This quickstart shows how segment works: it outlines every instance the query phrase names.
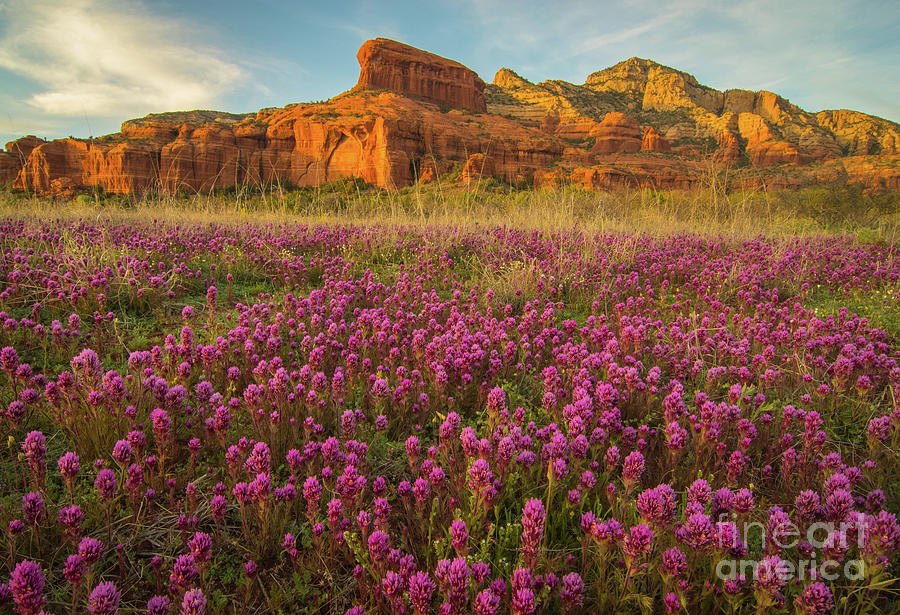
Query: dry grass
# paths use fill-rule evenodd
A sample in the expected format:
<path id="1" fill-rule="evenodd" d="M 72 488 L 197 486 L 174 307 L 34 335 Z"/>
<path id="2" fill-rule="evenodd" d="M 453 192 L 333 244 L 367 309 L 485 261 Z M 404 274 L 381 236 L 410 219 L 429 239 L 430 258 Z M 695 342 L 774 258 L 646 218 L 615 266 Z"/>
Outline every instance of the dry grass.
<path id="1" fill-rule="evenodd" d="M 466 185 L 445 181 L 388 192 L 345 181 L 314 189 L 239 190 L 225 193 L 178 196 L 145 196 L 121 195 L 85 197 L 66 203 L 6 191 L 0 193 L 0 216 L 19 218 L 104 218 L 123 221 L 155 220 L 173 224 L 207 223 L 213 221 L 229 225 L 246 223 L 377 224 L 392 226 L 512 227 L 551 232 L 577 228 L 587 233 L 602 232 L 665 235 L 685 232 L 728 237 L 781 236 L 854 233 L 862 240 L 896 244 L 900 238 L 900 199 L 890 197 L 871 207 L 863 196 L 842 203 L 840 194 L 828 201 L 827 217 L 820 214 L 823 188 L 786 193 L 752 192 L 726 192 L 714 183 L 692 191 L 625 190 L 600 192 L 568 187 L 553 189 L 516 189 L 487 180 Z"/>

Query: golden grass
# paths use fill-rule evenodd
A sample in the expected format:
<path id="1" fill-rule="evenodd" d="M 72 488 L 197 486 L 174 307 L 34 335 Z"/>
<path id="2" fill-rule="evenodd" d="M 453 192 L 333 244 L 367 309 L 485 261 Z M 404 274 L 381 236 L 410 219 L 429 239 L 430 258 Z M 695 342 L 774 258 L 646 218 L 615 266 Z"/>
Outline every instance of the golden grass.
<path id="1" fill-rule="evenodd" d="M 602 232 L 660 235 L 687 233 L 739 238 L 761 235 L 776 237 L 821 234 L 855 234 L 862 240 L 896 244 L 900 236 L 900 199 L 889 197 L 863 216 L 859 209 L 870 207 L 865 197 L 830 204 L 826 214 L 819 215 L 822 190 L 797 190 L 787 194 L 761 191 L 727 192 L 713 184 L 691 191 L 622 190 L 601 192 L 569 187 L 550 189 L 516 189 L 487 180 L 467 185 L 446 181 L 389 192 L 346 181 L 315 189 L 243 189 L 226 193 L 171 196 L 148 196 L 120 195 L 84 197 L 66 203 L 10 191 L 0 192 L 0 217 L 41 219 L 109 219 L 122 222 L 155 220 L 170 224 L 200 224 L 212 222 L 230 225 L 295 223 L 308 224 L 375 224 L 416 227 L 431 226 L 470 228 L 487 227 L 513 227 L 549 232 L 577 229 L 587 233 Z"/>

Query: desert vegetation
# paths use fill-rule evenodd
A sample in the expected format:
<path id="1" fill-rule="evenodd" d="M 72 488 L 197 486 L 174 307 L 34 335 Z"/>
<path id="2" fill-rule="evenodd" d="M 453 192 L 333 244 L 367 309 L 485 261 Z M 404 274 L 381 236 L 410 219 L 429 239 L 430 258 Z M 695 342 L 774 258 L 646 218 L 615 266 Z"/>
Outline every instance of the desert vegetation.
<path id="1" fill-rule="evenodd" d="M 900 409 L 900 270 L 897 198 L 836 185 L 789 193 L 724 191 L 714 181 L 694 192 L 519 190 L 487 180 L 464 186 L 450 180 L 388 193 L 349 181 L 324 187 L 143 198 L 87 194 L 67 205 L 10 192 L 0 194 L 0 350 L 0 496 L 4 569 L 0 577 L 0 613 L 337 613 L 516 613 L 881 613 L 897 611 Z"/>
<path id="2" fill-rule="evenodd" d="M 619 232 L 633 234 L 668 235 L 678 232 L 744 238 L 760 235 L 771 237 L 826 235 L 853 235 L 864 242 L 897 243 L 900 239 L 900 193 L 873 190 L 846 181 L 822 182 L 799 189 L 742 190 L 725 169 L 712 166 L 703 177 L 702 187 L 694 190 L 661 190 L 624 188 L 604 191 L 588 190 L 572 185 L 535 190 L 530 184 L 513 185 L 491 178 L 462 182 L 460 165 L 434 183 L 412 185 L 398 190 L 383 190 L 353 177 L 313 187 L 297 187 L 281 182 L 204 192 L 110 194 L 98 189 L 82 193 L 73 200 L 42 198 L 0 186 L 0 212 L 13 216 L 56 217 L 103 216 L 119 220 L 162 219 L 172 222 L 202 222 L 211 218 L 236 223 L 262 220 L 275 223 L 289 221 L 310 224 L 381 224 L 410 227 L 434 226 L 467 227 L 503 226 L 550 232 L 576 228 L 586 232 Z"/>

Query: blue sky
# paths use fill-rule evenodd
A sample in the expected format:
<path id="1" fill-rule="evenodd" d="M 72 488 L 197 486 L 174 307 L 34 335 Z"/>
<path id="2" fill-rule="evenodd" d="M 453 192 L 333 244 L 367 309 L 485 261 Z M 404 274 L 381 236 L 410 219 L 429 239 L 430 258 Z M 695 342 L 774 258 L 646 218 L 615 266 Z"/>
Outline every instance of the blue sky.
<path id="1" fill-rule="evenodd" d="M 364 40 L 378 36 L 393 38 L 460 61 L 489 81 L 503 65 L 534 81 L 555 77 L 581 84 L 588 74 L 632 56 L 649 58 L 694 74 L 703 83 L 718 88 L 772 89 L 806 109 L 851 108 L 900 122 L 900 5 L 894 0 L 691 0 L 539 1 L 527 0 L 433 0 L 424 2 L 224 0 L 0 0 L 0 144 L 23 133 L 49 137 L 100 135 L 116 131 L 123 120 L 153 112 L 201 108 L 243 112 L 290 103 L 326 99 L 353 86 L 359 73 L 355 53 Z"/>

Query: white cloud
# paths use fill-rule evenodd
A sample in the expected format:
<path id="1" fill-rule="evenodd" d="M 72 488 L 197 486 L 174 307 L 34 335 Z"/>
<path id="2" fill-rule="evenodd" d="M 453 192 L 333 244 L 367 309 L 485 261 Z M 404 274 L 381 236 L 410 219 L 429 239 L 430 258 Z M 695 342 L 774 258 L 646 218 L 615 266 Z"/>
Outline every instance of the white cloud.
<path id="1" fill-rule="evenodd" d="M 581 43 L 577 44 L 572 55 L 579 55 L 642 37 L 658 32 L 670 24 L 691 13 L 695 7 L 691 4 L 683 1 L 667 7 L 655 7 L 660 11 L 644 21 L 628 27 L 596 36 L 591 36 Z"/>
<path id="2" fill-rule="evenodd" d="M 148 112 L 213 107 L 223 94 L 239 85 L 246 86 L 250 80 L 249 73 L 222 50 L 196 43 L 197 32 L 176 21 L 149 14 L 145 7 L 134 0 L 1 0 L 0 11 L 5 27 L 0 39 L 0 67 L 30 79 L 38 85 L 37 90 L 26 102 L 40 112 L 58 116 L 118 116 L 143 114 Z"/>
<path id="3" fill-rule="evenodd" d="M 27 133 L 41 136 L 45 135 L 58 134 L 62 127 L 59 121 L 31 121 L 23 122 L 19 120 L 14 120 L 8 113 L 5 117 L 0 117 L 0 149 L 7 140 L 21 136 Z"/>

